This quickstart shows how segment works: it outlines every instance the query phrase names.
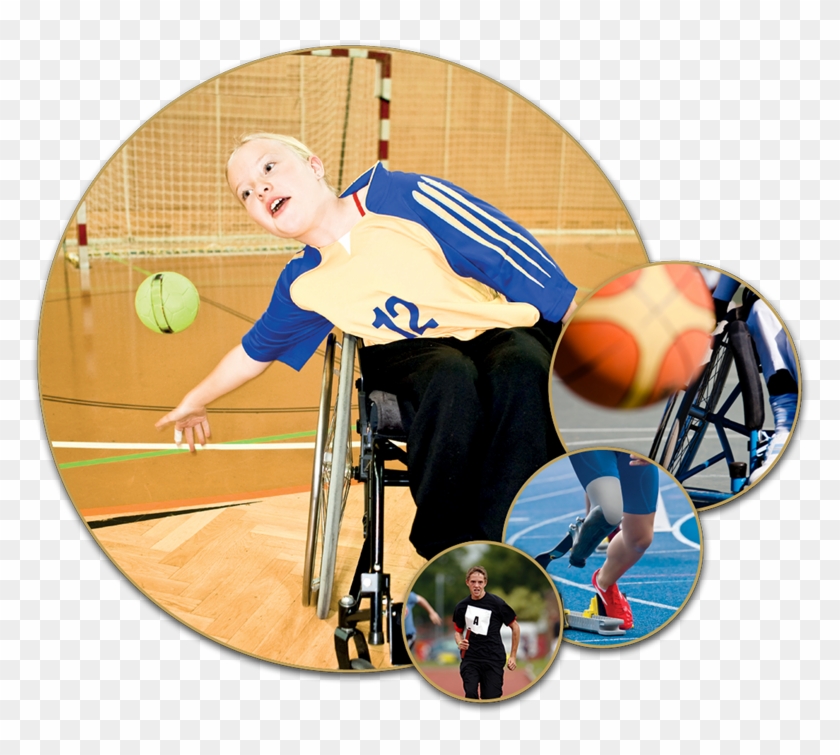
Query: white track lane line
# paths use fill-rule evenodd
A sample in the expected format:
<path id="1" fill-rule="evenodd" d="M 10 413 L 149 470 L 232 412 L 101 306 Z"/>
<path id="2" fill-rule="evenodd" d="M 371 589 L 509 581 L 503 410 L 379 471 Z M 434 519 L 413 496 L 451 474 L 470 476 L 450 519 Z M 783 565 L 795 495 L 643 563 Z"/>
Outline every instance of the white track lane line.
<path id="1" fill-rule="evenodd" d="M 56 448 L 103 450 L 182 450 L 188 447 L 184 441 L 179 445 L 172 443 L 117 443 L 95 442 L 70 442 L 54 441 L 51 445 Z M 232 451 L 253 450 L 312 450 L 316 447 L 314 443 L 241 443 L 207 444 L 203 446 L 196 442 L 195 446 L 196 450 Z M 359 447 L 359 442 L 352 442 L 352 447 Z"/>
<path id="2" fill-rule="evenodd" d="M 567 520 L 585 513 L 585 509 L 579 509 L 579 510 L 567 513 L 562 516 L 540 521 L 518 532 L 510 538 L 505 541 L 507 545 L 513 545 L 522 536 L 547 525 Z"/>
<path id="3" fill-rule="evenodd" d="M 522 503 L 537 501 L 555 497 L 572 493 L 582 493 L 580 486 L 575 486 L 575 487 L 558 490 L 553 490 L 547 493 L 537 495 L 523 496 L 517 499 L 515 506 L 517 506 Z M 553 518 L 551 521 L 555 521 Z"/>
<path id="4" fill-rule="evenodd" d="M 549 575 L 554 581 L 568 586 L 577 588 L 595 595 L 595 591 L 593 587 L 559 577 L 555 575 Z M 673 611 L 678 611 L 679 607 L 672 606 L 651 601 L 647 601 L 642 599 L 627 597 L 628 602 L 640 604 Z"/>
<path id="5" fill-rule="evenodd" d="M 618 440 L 622 443 L 627 442 L 648 441 L 650 440 L 649 436 L 644 436 L 640 437 L 605 438 L 596 438 L 591 440 L 585 441 L 565 442 L 564 444 L 569 447 L 582 446 L 594 446 L 605 445 L 614 446 Z"/>
<path id="6" fill-rule="evenodd" d="M 701 545 L 690 540 L 683 535 L 680 530 L 683 523 L 689 520 L 694 519 L 696 515 L 693 513 L 689 513 L 675 522 L 671 531 L 674 538 L 685 545 L 699 551 Z"/>
<path id="7" fill-rule="evenodd" d="M 645 432 L 647 431 L 654 432 L 659 429 L 656 427 L 600 427 L 598 428 L 563 428 L 563 432 L 570 433 L 586 433 L 609 432 Z"/>

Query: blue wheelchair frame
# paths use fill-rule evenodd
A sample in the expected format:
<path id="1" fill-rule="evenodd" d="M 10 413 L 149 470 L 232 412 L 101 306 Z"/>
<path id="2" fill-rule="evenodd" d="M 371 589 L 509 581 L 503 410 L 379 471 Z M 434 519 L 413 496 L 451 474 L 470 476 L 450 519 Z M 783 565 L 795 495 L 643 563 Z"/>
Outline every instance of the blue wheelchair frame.
<path id="1" fill-rule="evenodd" d="M 743 307 L 732 311 L 721 333 L 714 337 L 710 359 L 697 379 L 683 392 L 672 395 L 669 399 L 648 456 L 658 461 L 683 484 L 695 506 L 702 507 L 723 503 L 744 490 L 750 475 L 760 464 L 772 433 L 761 429 L 764 419 L 763 397 L 759 364 L 744 322 L 747 308 Z M 725 462 L 729 470 L 730 490 L 726 492 L 686 485 L 692 478 L 719 462 Z M 703 461 L 695 463 L 697 454 L 709 425 L 714 426 L 721 450 Z M 737 461 L 727 434 L 727 429 L 747 439 L 747 461 Z M 739 381 L 721 403 L 725 385 L 734 360 L 738 369 Z M 745 421 L 736 421 L 727 416 L 739 398 L 743 399 Z M 673 422 L 671 417 L 678 406 Z"/>

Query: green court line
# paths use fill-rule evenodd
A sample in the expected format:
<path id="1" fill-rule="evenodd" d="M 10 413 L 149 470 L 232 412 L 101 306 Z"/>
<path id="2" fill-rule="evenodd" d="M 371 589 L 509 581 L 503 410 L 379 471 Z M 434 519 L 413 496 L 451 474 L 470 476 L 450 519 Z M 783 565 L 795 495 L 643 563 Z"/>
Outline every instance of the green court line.
<path id="1" fill-rule="evenodd" d="M 159 451 L 153 451 L 94 459 L 69 462 L 57 465 L 59 469 L 66 469 L 135 460 L 176 454 L 189 453 L 189 448 L 182 449 L 163 449 Z M 287 440 L 304 437 L 312 437 L 316 435 L 315 431 L 302 431 L 299 432 L 275 436 L 270 436 L 226 442 L 225 445 L 230 445 Z"/>
<path id="2" fill-rule="evenodd" d="M 57 465 L 59 469 L 65 469 L 111 463 L 155 457 L 175 454 L 188 453 L 190 449 L 186 448 L 184 449 L 167 449 L 159 451 L 153 451 L 141 453 L 97 459 L 69 462 Z"/>

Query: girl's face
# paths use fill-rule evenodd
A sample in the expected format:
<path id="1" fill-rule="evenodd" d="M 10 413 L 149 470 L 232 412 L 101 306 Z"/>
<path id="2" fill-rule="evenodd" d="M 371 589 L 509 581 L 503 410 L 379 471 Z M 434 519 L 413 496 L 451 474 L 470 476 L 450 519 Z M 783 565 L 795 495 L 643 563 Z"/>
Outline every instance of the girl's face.
<path id="1" fill-rule="evenodd" d="M 300 240 L 317 226 L 318 206 L 325 196 L 324 168 L 319 158 L 314 156 L 305 160 L 281 143 L 265 138 L 244 143 L 231 157 L 228 164 L 228 181 L 232 190 L 254 221 L 275 236 Z"/>

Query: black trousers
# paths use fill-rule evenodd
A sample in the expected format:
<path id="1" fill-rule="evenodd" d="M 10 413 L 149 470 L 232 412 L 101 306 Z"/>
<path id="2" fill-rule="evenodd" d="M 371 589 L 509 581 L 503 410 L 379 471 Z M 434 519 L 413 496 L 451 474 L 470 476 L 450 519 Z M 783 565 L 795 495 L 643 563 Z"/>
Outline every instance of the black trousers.
<path id="1" fill-rule="evenodd" d="M 397 395 L 408 436 L 407 448 L 410 488 L 418 508 L 409 538 L 419 554 L 427 559 L 453 545 L 480 539 L 501 541 L 508 509 L 520 488 L 537 469 L 563 453 L 551 415 L 548 398 L 550 366 L 556 326 L 489 330 L 469 342 L 455 339 L 414 339 L 363 348 L 359 356 L 367 390 L 380 389 Z"/>
<path id="2" fill-rule="evenodd" d="M 504 662 L 492 661 L 462 661 L 460 669 L 466 699 L 478 699 L 485 700 L 496 699 L 502 696 L 503 692 Z"/>

